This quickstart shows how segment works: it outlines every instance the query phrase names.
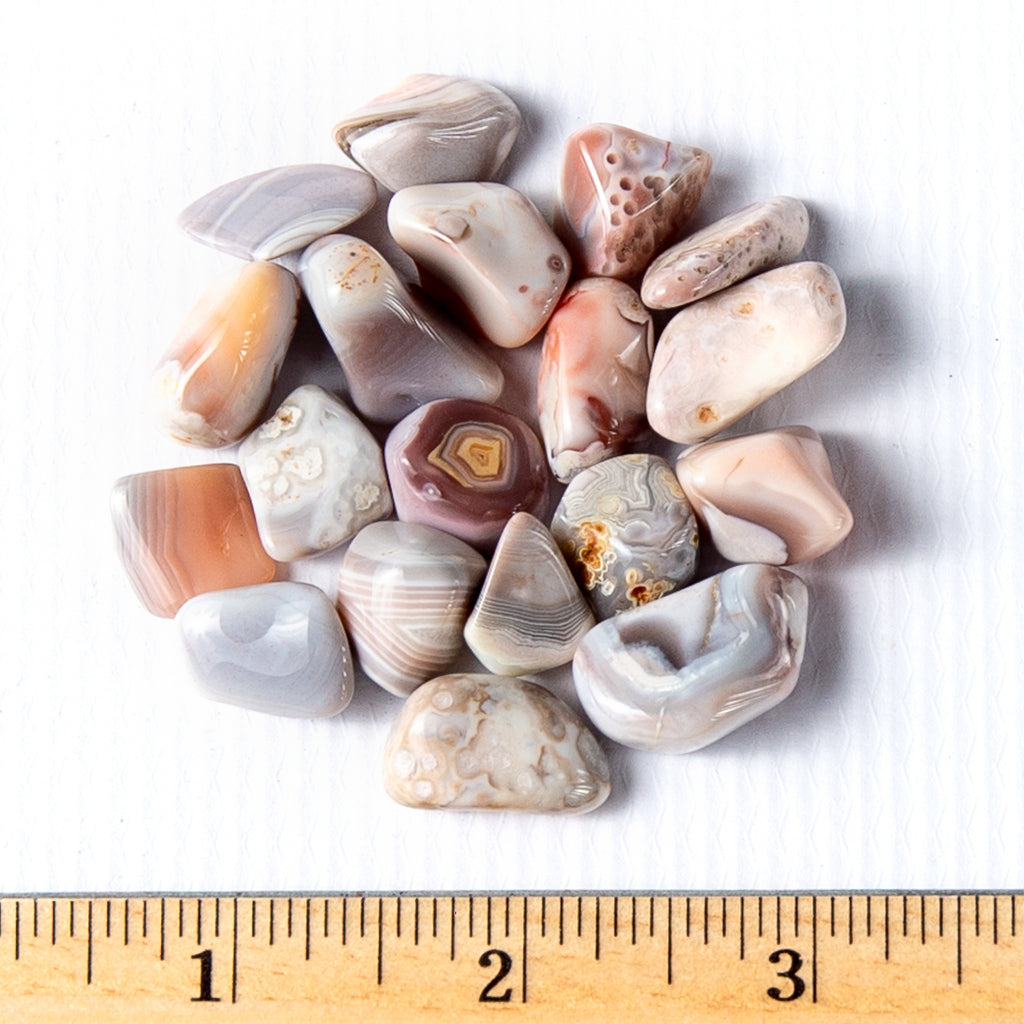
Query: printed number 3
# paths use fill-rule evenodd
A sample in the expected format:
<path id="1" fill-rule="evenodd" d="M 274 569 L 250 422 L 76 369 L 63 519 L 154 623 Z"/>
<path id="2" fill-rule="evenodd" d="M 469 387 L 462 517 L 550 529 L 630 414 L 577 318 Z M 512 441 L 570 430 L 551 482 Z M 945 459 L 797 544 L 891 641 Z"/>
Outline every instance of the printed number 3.
<path id="1" fill-rule="evenodd" d="M 775 986 L 771 987 L 767 990 L 767 995 L 771 998 L 778 1001 L 793 1001 L 801 997 L 805 990 L 805 983 L 798 973 L 803 965 L 803 960 L 799 953 L 792 949 L 782 948 L 771 953 L 769 957 L 770 963 L 779 964 L 785 956 L 789 958 L 789 968 L 777 972 L 778 977 L 788 979 L 792 984 L 792 989 L 788 994 L 784 994 L 780 988 Z"/>

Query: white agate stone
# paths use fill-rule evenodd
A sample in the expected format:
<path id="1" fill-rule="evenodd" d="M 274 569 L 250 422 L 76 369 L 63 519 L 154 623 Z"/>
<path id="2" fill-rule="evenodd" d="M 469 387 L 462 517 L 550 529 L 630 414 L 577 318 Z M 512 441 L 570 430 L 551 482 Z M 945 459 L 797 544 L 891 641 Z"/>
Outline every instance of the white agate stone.
<path id="1" fill-rule="evenodd" d="M 331 549 L 347 540 L 367 524 L 391 515 L 393 505 L 380 447 L 366 426 L 341 402 L 316 385 L 305 385 L 292 392 L 269 420 L 252 432 L 239 448 L 239 464 L 252 500 L 261 539 L 269 555 L 277 561 L 292 561 Z"/>
<path id="2" fill-rule="evenodd" d="M 422 183 L 489 179 L 497 173 L 511 149 L 521 125 L 521 114 L 511 99 L 498 89 L 480 80 L 420 73 L 403 79 L 395 88 L 359 108 L 335 126 L 334 137 L 338 147 L 391 191 Z"/>
<path id="3" fill-rule="evenodd" d="M 393 694 L 405 697 L 421 684 L 445 669 L 463 650 L 463 628 L 477 588 L 487 568 L 484 558 L 466 543 L 435 528 L 418 524 L 387 521 L 370 524 L 358 533 L 346 551 L 339 574 L 337 603 L 361 667 L 371 679 Z"/>
<path id="4" fill-rule="evenodd" d="M 199 594 L 185 603 L 176 614 L 176 621 L 201 694 L 213 700 L 276 715 L 311 718 L 335 715 L 348 705 L 354 688 L 354 672 L 345 631 L 328 596 L 310 584 L 282 581 Z"/>
<path id="5" fill-rule="evenodd" d="M 698 517 L 703 521 L 718 552 L 730 561 L 790 564 L 815 558 L 834 548 L 850 533 L 853 517 L 835 484 L 828 458 L 818 433 L 807 427 L 797 426 L 708 442 L 687 449 L 675 463 L 678 478 Z"/>
<path id="6" fill-rule="evenodd" d="M 647 396 L 647 414 L 651 427 L 662 436 L 679 443 L 695 443 L 713 436 L 819 363 L 837 347 L 846 329 L 846 308 L 836 273 L 820 262 L 801 262 L 772 270 L 681 309 L 666 326 L 655 350 Z"/>
<path id="7" fill-rule="evenodd" d="M 548 529 L 528 512 L 519 512 L 510 519 L 501 535 L 475 606 L 466 623 L 464 634 L 468 646 L 486 668 L 500 675 L 517 675 L 543 671 L 568 663 L 572 658 L 581 638 L 594 625 L 595 619 L 574 580 Z"/>
<path id="8" fill-rule="evenodd" d="M 452 305 L 456 313 L 501 348 L 517 348 L 533 338 L 551 315 L 569 279 L 570 255 L 528 197 L 507 186 L 488 182 L 460 182 L 417 186 L 401 190 L 391 200 L 388 211 L 388 226 L 397 243 L 416 261 L 424 287 L 441 300 Z"/>
<path id="9" fill-rule="evenodd" d="M 424 403 L 442 398 L 464 398 L 493 403 L 501 392 L 505 381 L 501 370 L 459 327 L 412 294 L 380 253 L 361 239 L 345 235 L 330 235 L 314 243 L 302 254 L 300 274 L 303 288 L 317 318 L 344 371 L 354 405 L 363 416 L 379 422 L 394 423 Z"/>
<path id="10" fill-rule="evenodd" d="M 807 588 L 793 573 L 773 566 L 747 564 L 734 567 L 651 604 L 600 623 L 583 638 L 573 662 L 573 675 L 580 702 L 598 730 L 613 740 L 638 749 L 682 754 L 704 747 L 780 703 L 795 687 L 805 648 L 807 613 Z"/>
<path id="11" fill-rule="evenodd" d="M 513 677 L 478 674 L 455 674 L 439 677 L 421 686 L 405 703 L 392 727 L 383 758 L 385 789 L 395 801 L 415 808 L 444 808 L 464 810 L 502 810 L 571 814 L 589 811 L 601 805 L 611 792 L 609 763 L 591 731 L 568 705 L 539 685 Z"/>

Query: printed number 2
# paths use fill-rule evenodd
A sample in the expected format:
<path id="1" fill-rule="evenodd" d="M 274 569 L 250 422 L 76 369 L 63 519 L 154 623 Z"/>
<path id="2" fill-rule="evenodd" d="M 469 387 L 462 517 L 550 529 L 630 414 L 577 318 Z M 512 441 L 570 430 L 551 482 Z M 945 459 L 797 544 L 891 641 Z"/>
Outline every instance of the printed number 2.
<path id="1" fill-rule="evenodd" d="M 489 949 L 482 954 L 478 962 L 481 967 L 490 967 L 494 955 L 499 959 L 499 971 L 484 988 L 479 997 L 479 1002 L 511 1002 L 512 992 L 510 987 L 500 995 L 492 994 L 493 988 L 508 975 L 512 968 L 512 957 L 506 951 L 498 949 Z"/>
<path id="2" fill-rule="evenodd" d="M 799 998 L 805 992 L 805 981 L 797 975 L 804 963 L 799 953 L 792 949 L 785 948 L 776 950 L 770 954 L 769 959 L 772 964 L 779 964 L 785 956 L 789 958 L 789 964 L 788 969 L 776 972 L 778 977 L 787 979 L 792 982 L 792 990 L 787 994 L 783 994 L 780 988 L 775 986 L 771 987 L 767 990 L 767 995 L 771 998 L 778 1001 L 793 1001 Z"/>

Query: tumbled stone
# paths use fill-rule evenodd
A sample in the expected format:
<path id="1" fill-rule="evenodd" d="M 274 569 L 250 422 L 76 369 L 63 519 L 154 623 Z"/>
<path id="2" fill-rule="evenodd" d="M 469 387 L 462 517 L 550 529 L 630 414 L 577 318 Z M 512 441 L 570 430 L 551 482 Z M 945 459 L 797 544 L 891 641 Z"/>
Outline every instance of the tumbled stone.
<path id="1" fill-rule="evenodd" d="M 546 326 L 538 375 L 538 414 L 545 451 L 551 470 L 560 481 L 567 482 L 584 468 L 622 452 L 646 430 L 646 392 L 654 345 L 653 322 L 633 288 L 613 278 L 588 278 L 570 287 Z"/>
<path id="2" fill-rule="evenodd" d="M 318 238 L 341 229 L 365 214 L 376 203 L 377 193 L 373 180 L 364 172 L 327 164 L 307 164 L 280 167 L 260 172 L 222 185 L 193 202 L 178 217 L 179 226 L 198 241 L 235 256 L 247 259 L 270 260 L 305 247 Z"/>
<path id="3" fill-rule="evenodd" d="M 683 753 L 704 747 L 780 703 L 794 690 L 805 649 L 808 598 L 806 586 L 797 576 L 778 567 L 748 564 L 734 567 L 651 604 L 596 625 L 582 640 L 573 662 L 573 678 L 585 712 L 600 732 L 619 743 L 642 750 Z"/>
<path id="4" fill-rule="evenodd" d="M 835 484 L 828 457 L 818 433 L 807 427 L 797 426 L 707 442 L 690 448 L 679 456 L 675 466 L 678 478 L 697 515 L 706 526 L 714 546 L 722 556 L 734 562 L 756 562 L 781 565 L 806 561 L 832 550 L 850 533 L 853 517 Z"/>
<path id="5" fill-rule="evenodd" d="M 517 512 L 508 522 L 501 535 L 479 595 L 463 631 L 468 646 L 487 670 L 502 675 L 517 675 L 544 671 L 570 662 L 582 637 L 596 622 L 548 529 L 528 512 Z"/>
<path id="6" fill-rule="evenodd" d="M 387 521 L 370 524 L 358 533 L 347 549 L 339 572 L 337 604 L 360 665 L 369 677 L 391 693 L 403 696 L 445 669 L 463 651 L 463 628 L 477 588 L 487 569 L 483 557 L 466 543 L 437 529 L 420 524 Z"/>
<path id="7" fill-rule="evenodd" d="M 644 275 L 641 292 L 644 303 L 652 309 L 667 309 L 682 306 L 722 290 L 750 276 L 784 264 L 796 258 L 803 249 L 809 230 L 809 217 L 805 204 L 791 197 L 776 197 L 746 207 L 710 225 L 666 250 L 651 263 Z"/>
<path id="8" fill-rule="evenodd" d="M 394 423 L 424 403 L 437 399 L 456 397 L 488 402 L 496 400 L 504 385 L 503 372 L 457 325 L 411 292 L 377 250 L 354 236 L 331 235 L 312 244 L 302 255 L 300 275 L 303 287 L 318 320 L 345 373 L 353 404 L 362 415 L 377 422 Z"/>
<path id="9" fill-rule="evenodd" d="M 520 128 L 521 114 L 511 99 L 497 88 L 477 79 L 427 74 L 408 75 L 392 91 L 382 94 L 340 121 L 334 128 L 334 139 L 345 154 L 393 192 L 417 184 L 489 179 L 497 173 L 511 149 Z"/>
<path id="10" fill-rule="evenodd" d="M 261 544 L 249 496 L 238 467 L 230 462 L 150 471 L 123 477 L 114 484 L 111 506 L 119 557 L 140 600 L 155 615 L 172 618 L 184 602 L 200 593 L 267 582 L 274 578 L 276 566 Z"/>
<path id="11" fill-rule="evenodd" d="M 548 507 L 549 478 L 542 449 L 534 432 L 518 417 L 495 406 L 458 399 L 442 399 L 423 406 L 394 426 L 385 443 L 385 460 L 398 518 L 437 527 L 487 551 L 492 548 L 510 517 L 520 511 L 546 516 Z"/>
<path id="12" fill-rule="evenodd" d="M 392 800 L 416 808 L 446 808 L 464 810 L 506 810 L 542 813 L 580 813 L 598 808 L 611 793 L 609 764 L 595 737 L 571 708 L 543 687 L 515 677 L 477 674 L 446 675 L 424 684 L 406 701 L 394 723 L 384 752 L 384 786 Z"/>
<path id="13" fill-rule="evenodd" d="M 686 444 L 703 441 L 722 430 L 826 358 L 842 340 L 846 325 L 846 310 L 841 288 L 834 272 L 821 262 L 802 262 L 774 269 L 681 309 L 666 326 L 655 350 L 647 396 L 647 411 L 650 427 L 667 439 Z"/>
<path id="14" fill-rule="evenodd" d="M 461 182 L 424 185 L 401 190 L 392 198 L 388 210 L 388 226 L 397 243 L 415 260 L 424 288 L 451 309 L 455 315 L 502 348 L 518 348 L 532 339 L 543 327 L 567 284 L 570 268 L 569 254 L 529 198 L 508 186 L 490 182 Z"/>
<path id="15" fill-rule="evenodd" d="M 300 290 L 295 276 L 276 264 L 253 261 L 219 279 L 206 291 L 191 312 L 156 369 L 153 381 L 158 421 L 163 429 L 180 442 L 206 447 L 216 447 L 237 442 L 254 426 L 267 404 L 295 328 Z"/>
<path id="16" fill-rule="evenodd" d="M 573 133 L 566 145 L 560 181 L 560 207 L 556 227 L 569 248 L 576 269 L 584 275 L 609 276 L 629 280 L 641 274 L 656 253 L 675 239 L 697 205 L 711 170 L 711 155 L 698 148 L 678 145 L 614 124 L 593 124 Z"/>
<path id="17" fill-rule="evenodd" d="M 342 402 L 315 385 L 304 385 L 292 392 L 269 420 L 252 432 L 238 449 L 239 464 L 251 496 L 263 546 L 277 561 L 291 561 L 326 551 L 343 543 L 369 523 L 387 517 L 394 511 L 380 446 L 367 428 Z"/>
<path id="18" fill-rule="evenodd" d="M 177 612 L 176 622 L 201 694 L 209 699 L 269 714 L 306 718 L 327 717 L 341 712 L 349 704 L 354 688 L 354 671 L 344 630 L 330 599 L 319 589 L 306 583 L 282 581 L 201 594 L 188 600 Z"/>
<path id="19" fill-rule="evenodd" d="M 695 574 L 699 540 L 695 515 L 668 463 L 658 455 L 636 454 L 613 457 L 580 472 L 567 487 L 553 517 L 551 531 L 599 620 L 648 603 L 687 584 Z"/>

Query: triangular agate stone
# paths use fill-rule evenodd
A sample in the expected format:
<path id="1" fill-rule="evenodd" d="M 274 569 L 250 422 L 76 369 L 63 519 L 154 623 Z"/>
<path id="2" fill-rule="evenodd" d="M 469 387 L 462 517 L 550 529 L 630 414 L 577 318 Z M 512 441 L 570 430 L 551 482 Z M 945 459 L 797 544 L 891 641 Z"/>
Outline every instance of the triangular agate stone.
<path id="1" fill-rule="evenodd" d="M 512 675 L 542 671 L 562 665 L 571 660 L 579 642 L 595 621 L 548 529 L 532 515 L 521 511 L 511 518 L 503 531 L 476 604 L 466 623 L 464 634 L 467 644 L 476 656 L 492 673 Z"/>

